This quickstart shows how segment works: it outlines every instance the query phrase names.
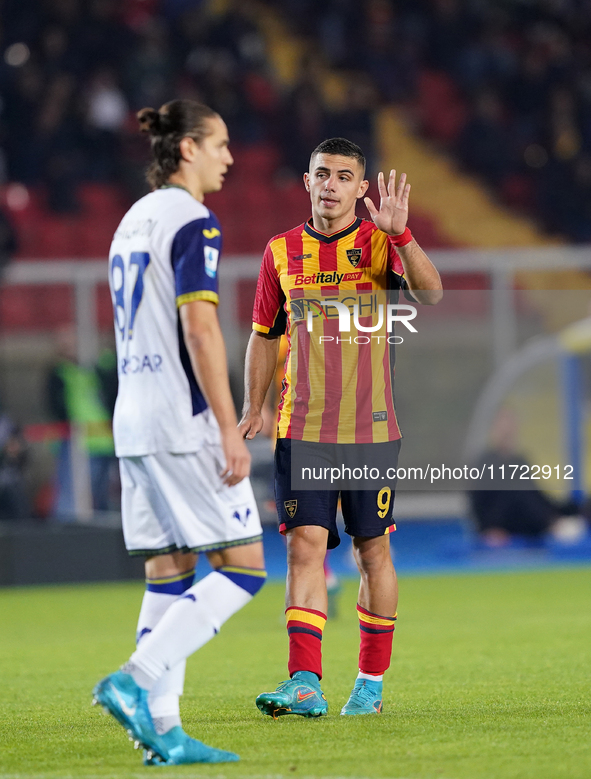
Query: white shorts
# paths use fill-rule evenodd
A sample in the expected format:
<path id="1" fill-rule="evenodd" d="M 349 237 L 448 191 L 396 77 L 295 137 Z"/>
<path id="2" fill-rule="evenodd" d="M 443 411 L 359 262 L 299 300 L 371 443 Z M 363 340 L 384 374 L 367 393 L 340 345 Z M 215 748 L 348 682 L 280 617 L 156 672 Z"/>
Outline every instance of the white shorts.
<path id="1" fill-rule="evenodd" d="M 176 551 L 209 551 L 259 541 L 262 537 L 260 519 L 249 479 L 245 479 L 235 486 L 228 487 L 220 480 L 221 464 L 224 460 L 221 448 L 218 444 L 206 444 L 196 453 L 175 454 L 167 452 L 135 457 L 123 457 L 119 459 L 122 488 L 122 522 L 126 547 L 130 555 L 145 555 L 164 554 Z"/>

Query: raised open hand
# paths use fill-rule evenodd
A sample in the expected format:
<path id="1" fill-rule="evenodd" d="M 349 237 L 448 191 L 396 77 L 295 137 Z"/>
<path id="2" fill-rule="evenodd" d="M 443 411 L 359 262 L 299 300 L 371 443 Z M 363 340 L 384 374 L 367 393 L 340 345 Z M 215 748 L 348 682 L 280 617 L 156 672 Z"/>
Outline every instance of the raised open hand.
<path id="1" fill-rule="evenodd" d="M 372 219 L 378 228 L 389 235 L 401 235 L 405 230 L 408 217 L 408 207 L 409 195 L 411 186 L 406 181 L 406 174 L 402 172 L 397 188 L 396 184 L 396 171 L 391 169 L 387 188 L 382 171 L 378 175 L 378 189 L 380 197 L 380 205 L 379 212 L 370 197 L 365 197 L 364 201 Z"/>

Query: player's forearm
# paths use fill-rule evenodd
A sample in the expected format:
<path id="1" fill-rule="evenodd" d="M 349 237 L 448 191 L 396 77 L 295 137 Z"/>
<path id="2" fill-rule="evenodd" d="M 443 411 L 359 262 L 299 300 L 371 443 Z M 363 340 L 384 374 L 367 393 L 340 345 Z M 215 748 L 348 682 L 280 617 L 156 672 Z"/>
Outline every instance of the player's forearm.
<path id="1" fill-rule="evenodd" d="M 434 305 L 442 299 L 442 285 L 438 271 L 414 239 L 409 244 L 396 248 L 403 265 L 406 279 L 410 290 L 417 301 L 422 304 Z"/>
<path id="2" fill-rule="evenodd" d="M 225 345 L 217 319 L 198 329 L 190 329 L 185 332 L 185 339 L 193 370 L 200 388 L 221 429 L 236 428 L 237 424 L 237 419 L 229 383 Z"/>
<path id="3" fill-rule="evenodd" d="M 244 412 L 260 413 L 264 403 L 266 395 L 276 370 L 279 345 L 279 338 L 271 337 L 253 331 L 250 338 L 246 354 L 245 367 L 245 381 Z"/>

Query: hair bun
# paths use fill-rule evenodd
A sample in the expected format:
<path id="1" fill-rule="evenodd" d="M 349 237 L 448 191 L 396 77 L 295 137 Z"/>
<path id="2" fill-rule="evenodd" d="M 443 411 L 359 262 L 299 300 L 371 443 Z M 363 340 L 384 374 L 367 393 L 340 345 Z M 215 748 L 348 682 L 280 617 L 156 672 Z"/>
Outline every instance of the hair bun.
<path id="1" fill-rule="evenodd" d="M 137 118 L 140 125 L 140 131 L 144 133 L 148 133 L 151 135 L 159 135 L 162 131 L 160 113 L 153 108 L 147 107 L 140 110 L 137 114 Z"/>

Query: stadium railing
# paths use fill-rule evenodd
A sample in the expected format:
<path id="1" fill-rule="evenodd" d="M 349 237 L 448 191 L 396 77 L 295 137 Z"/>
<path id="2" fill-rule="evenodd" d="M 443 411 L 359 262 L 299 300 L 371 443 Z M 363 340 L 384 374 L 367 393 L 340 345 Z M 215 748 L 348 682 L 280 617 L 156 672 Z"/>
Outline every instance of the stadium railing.
<path id="1" fill-rule="evenodd" d="M 588 247 L 560 247 L 490 250 L 431 250 L 429 255 L 444 277 L 444 286 L 448 289 L 470 289 L 470 284 L 490 296 L 485 316 L 489 317 L 487 331 L 490 335 L 491 372 L 506 362 L 514 353 L 518 344 L 517 288 L 527 288 L 534 274 L 560 274 L 577 271 L 587 287 L 591 278 L 591 253 Z M 99 289 L 104 297 L 107 280 L 105 260 L 72 260 L 20 260 L 8 267 L 2 280 L 5 294 L 10 288 L 67 285 L 73 289 L 73 320 L 76 328 L 78 357 L 80 364 L 92 365 L 98 357 L 101 331 L 98 308 Z M 245 346 L 250 332 L 249 318 L 256 279 L 260 268 L 260 256 L 228 256 L 220 265 L 220 318 L 227 344 L 228 360 L 232 374 L 241 374 Z M 79 454 L 72 459 L 76 511 L 79 521 L 88 521 L 91 515 L 89 471 L 86 453 L 76 442 L 77 436 L 73 430 L 73 443 Z M 548 286 L 548 279 L 542 283 L 533 282 L 532 288 Z M 1 337 L 10 338 L 7 330 Z"/>

